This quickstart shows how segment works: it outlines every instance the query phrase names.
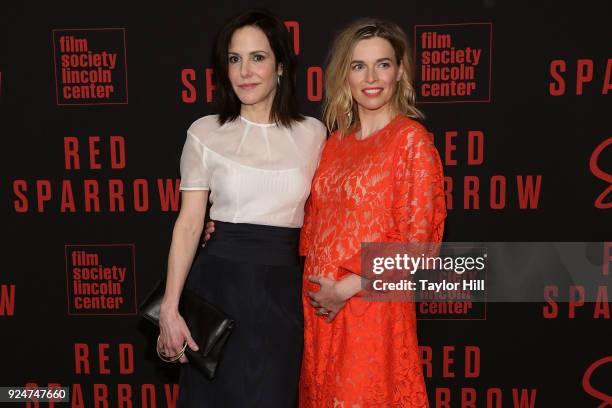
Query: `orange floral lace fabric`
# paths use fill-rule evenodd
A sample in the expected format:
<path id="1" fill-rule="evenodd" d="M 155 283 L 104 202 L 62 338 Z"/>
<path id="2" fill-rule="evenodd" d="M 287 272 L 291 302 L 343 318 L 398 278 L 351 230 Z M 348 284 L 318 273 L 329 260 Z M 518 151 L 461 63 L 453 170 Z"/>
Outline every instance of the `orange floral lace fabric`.
<path id="1" fill-rule="evenodd" d="M 306 214 L 300 242 L 300 253 L 306 256 L 303 287 L 305 344 L 300 383 L 300 408 L 429 407 L 418 351 L 415 306 L 412 302 L 369 302 L 357 296 L 350 299 L 331 324 L 316 314 L 306 295 L 307 290 L 318 290 L 319 286 L 308 281 L 307 275 L 321 275 L 338 280 L 348 273 L 361 274 L 360 261 L 361 242 L 441 242 L 446 214 L 441 162 L 432 137 L 421 124 L 399 113 L 386 127 L 360 141 L 352 134 L 342 139 L 332 134 L 325 145 L 317 172 L 314 177 L 310 197 L 306 204 Z"/>

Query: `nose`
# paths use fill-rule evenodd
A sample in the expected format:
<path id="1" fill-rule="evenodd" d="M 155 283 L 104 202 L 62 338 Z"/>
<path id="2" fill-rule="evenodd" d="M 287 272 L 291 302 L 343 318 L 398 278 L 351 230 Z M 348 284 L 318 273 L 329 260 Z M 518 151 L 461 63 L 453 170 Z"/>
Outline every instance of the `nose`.
<path id="1" fill-rule="evenodd" d="M 372 83 L 376 81 L 377 79 L 377 75 L 376 70 L 372 68 L 368 68 L 367 71 L 367 81 L 368 83 Z"/>
<path id="2" fill-rule="evenodd" d="M 249 77 L 251 73 L 250 70 L 250 65 L 248 61 L 243 61 L 241 64 L 240 71 L 241 77 L 245 78 Z"/>

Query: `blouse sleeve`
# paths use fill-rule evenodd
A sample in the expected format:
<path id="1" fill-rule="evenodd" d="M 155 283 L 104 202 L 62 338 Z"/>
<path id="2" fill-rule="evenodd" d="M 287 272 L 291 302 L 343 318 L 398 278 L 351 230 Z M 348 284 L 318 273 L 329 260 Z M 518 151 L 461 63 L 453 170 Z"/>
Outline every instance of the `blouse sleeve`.
<path id="1" fill-rule="evenodd" d="M 441 160 L 433 142 L 433 136 L 423 128 L 418 128 L 408 135 L 406 143 L 399 149 L 395 160 L 396 166 L 393 179 L 393 195 L 391 209 L 391 213 L 393 220 L 393 228 L 380 238 L 382 242 L 434 243 L 442 240 L 446 211 Z M 339 265 L 344 269 L 362 276 L 361 265 L 361 250 Z"/>
<path id="2" fill-rule="evenodd" d="M 186 140 L 184 144 L 180 161 L 180 166 L 181 180 L 179 190 L 209 190 L 209 181 L 210 175 L 206 163 L 204 155 L 204 147 L 200 142 L 195 135 L 188 131 Z"/>
<path id="3" fill-rule="evenodd" d="M 313 220 L 317 219 L 316 208 L 313 202 L 312 192 L 305 204 L 304 213 L 304 220 L 300 235 L 299 250 L 300 256 L 306 256 L 313 237 Z M 323 156 L 326 145 L 326 134 L 327 130 L 321 123 L 321 128 L 319 136 L 320 138 L 317 155 L 317 160 L 315 168 L 318 168 Z M 311 184 L 314 185 L 314 176 Z"/>
<path id="4" fill-rule="evenodd" d="M 300 233 L 299 248 L 299 252 L 300 256 L 306 256 L 309 248 L 311 244 L 312 236 L 312 232 L 313 220 L 317 218 L 315 212 L 316 208 L 313 204 L 312 195 L 307 199 L 305 204 L 304 219 L 303 225 Z"/>

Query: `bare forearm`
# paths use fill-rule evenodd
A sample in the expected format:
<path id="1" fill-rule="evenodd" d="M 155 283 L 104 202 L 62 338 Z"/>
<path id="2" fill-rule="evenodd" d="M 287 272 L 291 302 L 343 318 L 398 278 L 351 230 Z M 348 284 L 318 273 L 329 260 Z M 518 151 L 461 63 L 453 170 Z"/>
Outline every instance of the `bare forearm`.
<path id="1" fill-rule="evenodd" d="M 165 293 L 161 308 L 167 311 L 177 311 L 180 296 L 198 245 L 201 234 L 203 228 L 203 224 L 189 227 L 177 222 L 174 227 L 169 253 L 168 262 L 168 269 Z"/>

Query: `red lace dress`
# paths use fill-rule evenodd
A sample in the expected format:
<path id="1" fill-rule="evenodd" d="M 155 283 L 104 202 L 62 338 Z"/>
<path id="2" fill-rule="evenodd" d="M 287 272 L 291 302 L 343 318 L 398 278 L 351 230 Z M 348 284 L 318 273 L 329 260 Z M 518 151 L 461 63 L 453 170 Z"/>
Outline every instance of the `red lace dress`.
<path id="1" fill-rule="evenodd" d="M 338 280 L 350 272 L 360 274 L 360 242 L 440 242 L 446 213 L 441 162 L 432 137 L 421 124 L 399 113 L 387 126 L 360 141 L 352 133 L 341 140 L 333 133 L 324 148 L 318 169 L 314 177 L 300 242 L 300 253 L 307 256 L 304 275 L 321 275 Z M 327 323 L 308 302 L 307 290 L 317 291 L 320 287 L 304 278 L 303 285 L 304 322 L 304 351 L 300 382 L 300 408 L 428 407 L 428 400 L 418 352 L 415 305 L 409 302 L 369 302 L 358 296 L 350 299 L 331 324 Z"/>

